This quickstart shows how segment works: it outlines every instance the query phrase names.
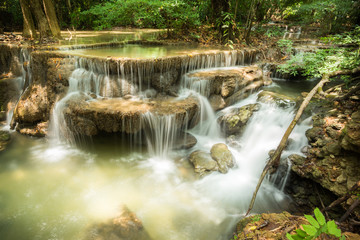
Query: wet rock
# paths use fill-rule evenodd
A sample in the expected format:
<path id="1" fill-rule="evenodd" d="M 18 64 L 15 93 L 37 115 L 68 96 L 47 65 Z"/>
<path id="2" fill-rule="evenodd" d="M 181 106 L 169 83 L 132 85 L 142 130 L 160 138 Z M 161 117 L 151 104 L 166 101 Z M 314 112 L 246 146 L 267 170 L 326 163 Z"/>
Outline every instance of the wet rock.
<path id="1" fill-rule="evenodd" d="M 213 110 L 216 111 L 220 110 L 226 107 L 226 103 L 222 96 L 220 95 L 214 95 L 214 94 L 210 96 L 209 99 L 210 104 Z"/>
<path id="2" fill-rule="evenodd" d="M 260 108 L 260 104 L 250 104 L 239 108 L 235 108 L 233 109 L 228 113 L 226 113 L 222 116 L 218 118 L 218 122 L 227 136 L 232 135 L 238 135 L 242 134 L 247 123 L 252 116 L 254 112 L 258 111 Z"/>
<path id="3" fill-rule="evenodd" d="M 88 233 L 83 240 L 151 240 L 151 238 L 144 228 L 140 219 L 132 212 L 126 207 L 123 207 L 122 210 L 118 216 L 104 223 L 95 224 L 89 228 Z"/>
<path id="4" fill-rule="evenodd" d="M 4 150 L 5 150 L 6 147 L 9 143 L 11 139 L 11 137 L 10 133 L 6 131 L 0 130 L 0 152 Z"/>
<path id="5" fill-rule="evenodd" d="M 239 141 L 238 137 L 234 135 L 230 135 L 230 136 L 226 138 L 226 142 L 228 146 L 239 149 L 242 147 L 241 143 Z"/>
<path id="6" fill-rule="evenodd" d="M 34 125 L 22 124 L 18 124 L 16 128 L 17 131 L 22 134 L 25 135 L 36 137 L 43 137 L 47 136 L 48 132 L 48 122 L 41 122 L 39 123 Z"/>
<path id="7" fill-rule="evenodd" d="M 274 103 L 280 107 L 284 108 L 288 108 L 294 106 L 295 104 L 295 99 L 291 99 L 293 98 L 277 93 L 268 91 L 263 91 L 258 94 L 258 99 L 260 102 L 269 103 Z"/>
<path id="8" fill-rule="evenodd" d="M 143 120 L 145 114 L 149 112 L 158 116 L 163 116 L 170 115 L 174 117 L 173 124 L 176 128 L 180 128 L 188 124 L 192 121 L 198 110 L 198 103 L 196 98 L 191 97 L 180 100 L 175 98 L 165 97 L 158 97 L 160 98 L 146 100 L 118 99 L 102 99 L 90 101 L 76 99 L 70 99 L 67 103 L 67 107 L 65 111 L 65 118 L 71 130 L 83 135 L 90 136 L 99 132 L 117 132 L 136 133 L 144 129 L 145 125 Z M 150 125 L 154 128 L 159 126 Z"/>
<path id="9" fill-rule="evenodd" d="M 197 139 L 191 134 L 187 133 L 183 135 L 178 137 L 174 144 L 175 148 L 173 149 L 189 149 L 193 147 L 197 144 Z"/>
<path id="10" fill-rule="evenodd" d="M 47 120 L 49 116 L 48 108 L 49 102 L 48 103 L 47 87 L 40 85 L 31 85 L 24 93 L 21 97 L 14 111 L 14 117 L 17 122 L 24 123 L 35 123 L 41 121 L 45 119 Z"/>
<path id="11" fill-rule="evenodd" d="M 211 156 L 217 163 L 219 167 L 219 171 L 222 173 L 227 173 L 229 168 L 233 168 L 236 164 L 235 159 L 231 152 L 228 148 L 226 144 L 220 143 L 213 145 L 210 151 L 211 155 Z"/>
<path id="12" fill-rule="evenodd" d="M 196 173 L 197 173 L 202 177 L 214 171 L 218 171 L 219 169 L 218 163 L 211 157 L 210 153 L 209 153 L 202 151 L 195 151 L 189 155 L 189 161 L 194 165 L 194 169 Z"/>

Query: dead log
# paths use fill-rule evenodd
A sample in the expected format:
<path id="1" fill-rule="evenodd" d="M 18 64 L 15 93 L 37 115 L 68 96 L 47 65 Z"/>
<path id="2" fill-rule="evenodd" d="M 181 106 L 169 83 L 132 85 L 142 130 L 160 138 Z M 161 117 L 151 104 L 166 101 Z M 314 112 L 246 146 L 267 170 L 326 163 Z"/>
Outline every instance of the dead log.
<path id="1" fill-rule="evenodd" d="M 272 173 L 276 171 L 280 163 L 280 159 L 282 152 L 286 146 L 287 140 L 302 114 L 312 98 L 317 92 L 319 88 L 320 89 L 329 81 L 331 77 L 334 77 L 340 75 L 349 75 L 354 74 L 360 72 L 360 66 L 352 70 L 341 70 L 332 72 L 328 74 L 324 74 L 322 78 L 316 86 L 311 90 L 303 101 L 298 110 L 294 118 L 287 129 L 280 142 L 275 152 L 268 161 L 260 177 L 252 198 L 247 212 L 245 216 L 249 214 L 252 209 L 255 202 L 256 197 L 262 183 L 265 177 L 268 172 Z"/>

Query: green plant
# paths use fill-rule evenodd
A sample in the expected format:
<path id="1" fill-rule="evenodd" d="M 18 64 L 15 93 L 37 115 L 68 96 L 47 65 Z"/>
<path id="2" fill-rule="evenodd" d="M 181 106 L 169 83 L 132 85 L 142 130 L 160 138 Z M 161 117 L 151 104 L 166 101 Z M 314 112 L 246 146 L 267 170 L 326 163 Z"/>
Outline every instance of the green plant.
<path id="1" fill-rule="evenodd" d="M 318 237 L 323 234 L 325 234 L 329 236 L 334 236 L 342 240 L 344 239 L 345 240 L 345 236 L 341 234 L 341 231 L 333 220 L 331 221 L 326 222 L 326 220 L 324 216 L 318 208 L 317 207 L 314 211 L 315 218 L 310 215 L 304 215 L 307 220 L 308 220 L 310 224 L 308 225 L 302 225 L 303 230 L 301 229 L 297 229 L 295 234 L 290 235 L 292 234 L 287 233 L 286 237 L 290 240 L 299 240 L 303 239 L 308 240 L 314 239 Z"/>
<path id="2" fill-rule="evenodd" d="M 289 39 L 281 39 L 277 41 L 277 46 L 286 54 L 284 55 L 290 56 L 292 52 L 293 45 L 293 41 Z"/>

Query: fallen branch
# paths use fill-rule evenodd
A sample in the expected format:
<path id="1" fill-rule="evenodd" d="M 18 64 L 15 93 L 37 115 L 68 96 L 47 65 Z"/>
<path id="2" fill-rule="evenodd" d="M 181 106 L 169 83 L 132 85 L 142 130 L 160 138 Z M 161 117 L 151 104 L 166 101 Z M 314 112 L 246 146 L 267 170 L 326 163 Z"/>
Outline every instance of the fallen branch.
<path id="1" fill-rule="evenodd" d="M 264 168 L 259 180 L 252 198 L 247 212 L 245 216 L 249 214 L 253 207 L 257 194 L 262 183 L 265 177 L 268 172 L 272 173 L 275 172 L 280 163 L 280 158 L 282 152 L 286 146 L 287 140 L 302 114 L 312 98 L 316 93 L 320 89 L 328 82 L 329 82 L 330 78 L 335 76 L 342 75 L 347 75 L 354 74 L 360 71 L 360 66 L 352 70 L 341 70 L 332 72 L 328 74 L 324 74 L 322 78 L 318 84 L 311 90 L 303 101 L 298 110 L 294 118 L 287 129 L 280 142 L 275 152 L 271 157 Z"/>
<path id="2" fill-rule="evenodd" d="M 360 205 L 360 199 L 356 199 L 354 202 L 349 208 L 344 215 L 340 218 L 339 222 L 342 222 L 346 220 L 354 209 L 358 206 Z"/>
<path id="3" fill-rule="evenodd" d="M 327 207 L 321 210 L 323 213 L 323 211 L 327 211 L 336 206 L 344 202 L 351 197 L 354 193 L 360 186 L 360 181 L 359 181 L 351 187 L 347 194 L 346 194 L 340 198 L 334 201 Z"/>

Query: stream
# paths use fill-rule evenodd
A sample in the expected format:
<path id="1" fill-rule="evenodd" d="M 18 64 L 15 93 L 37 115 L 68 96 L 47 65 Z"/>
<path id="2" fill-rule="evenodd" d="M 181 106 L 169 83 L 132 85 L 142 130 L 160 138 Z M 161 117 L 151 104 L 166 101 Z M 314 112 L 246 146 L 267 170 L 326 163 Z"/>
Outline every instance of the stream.
<path id="1" fill-rule="evenodd" d="M 186 150 L 173 150 L 176 135 L 171 117 L 160 117 L 149 114 L 143 118 L 146 124 L 158 126 L 156 130 L 146 132 L 144 141 L 148 141 L 148 147 L 135 145 L 118 134 L 101 134 L 79 145 L 63 141 L 56 131 L 62 128 L 59 116 L 52 118 L 49 137 L 43 138 L 31 138 L 12 131 L 13 141 L 4 152 L 0 153 L 0 239 L 64 239 L 69 240 L 84 239 L 91 225 L 116 217 L 121 207 L 125 205 L 141 220 L 144 227 L 152 239 L 161 240 L 207 239 L 212 240 L 230 239 L 236 223 L 246 212 L 259 177 L 268 158 L 268 152 L 276 147 L 294 115 L 294 108 L 281 108 L 275 104 L 262 103 L 259 111 L 254 113 L 239 141 L 239 147 L 229 147 L 236 160 L 237 166 L 225 174 L 215 172 L 202 178 L 197 178 L 187 156 L 196 149 L 208 151 L 215 143 L 226 143 L 216 119 L 233 108 L 257 102 L 257 93 L 253 93 L 249 97 L 215 113 L 211 108 L 203 87 L 197 87 L 185 82 L 183 77 L 178 98 L 185 98 L 191 94 L 200 101 L 200 121 L 195 127 L 185 130 L 195 136 L 198 142 L 193 148 Z M 292 200 L 282 192 L 287 179 L 283 179 L 282 183 L 276 186 L 268 180 L 264 182 L 259 192 L 253 212 L 255 213 L 284 211 Z M 302 92 L 311 89 L 313 83 L 298 83 L 278 79 L 269 86 L 262 88 L 296 97 Z M 294 141 L 283 154 L 300 153 L 301 148 L 308 143 L 304 133 L 310 126 L 309 121 L 304 121 L 294 129 L 291 137 Z M 130 50 L 121 52 L 125 55 L 129 53 L 142 57 L 136 45 Z M 83 92 L 79 88 L 70 84 L 68 95 Z M 157 50 L 150 47 L 144 54 L 148 57 L 153 57 Z M 61 108 L 61 100 L 54 106 Z M 103 52 L 107 56 L 111 53 Z"/>

